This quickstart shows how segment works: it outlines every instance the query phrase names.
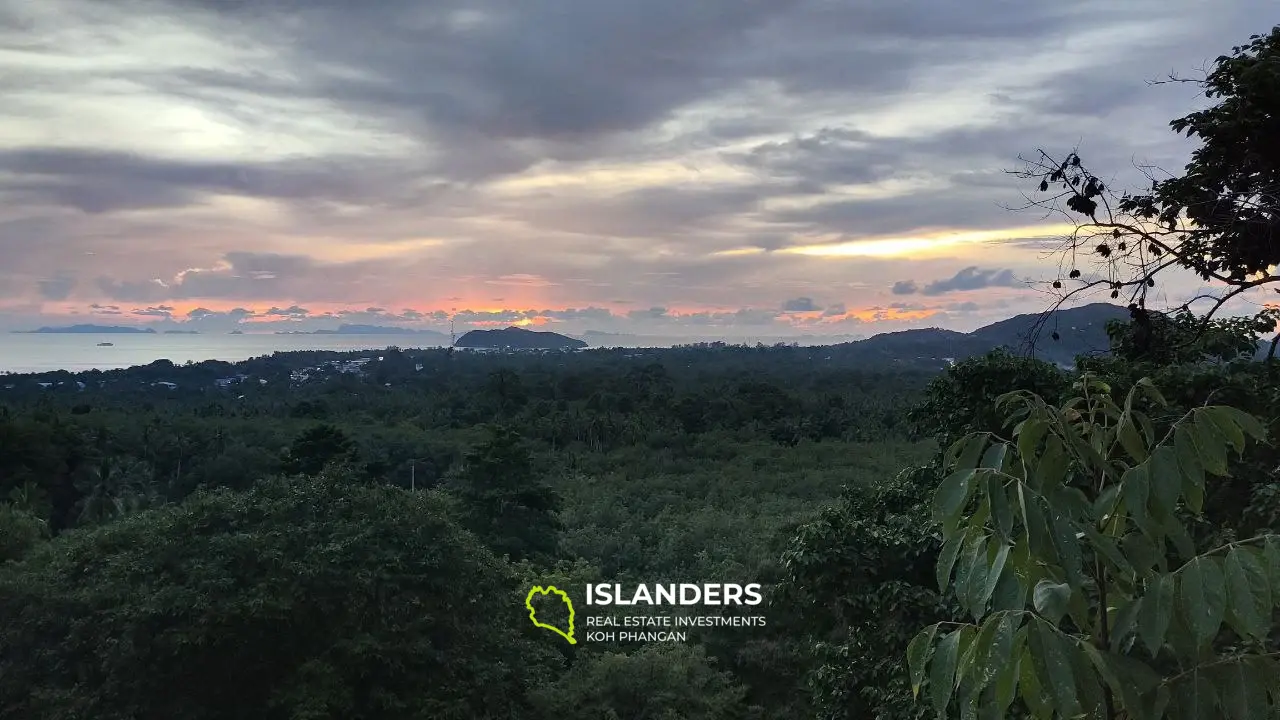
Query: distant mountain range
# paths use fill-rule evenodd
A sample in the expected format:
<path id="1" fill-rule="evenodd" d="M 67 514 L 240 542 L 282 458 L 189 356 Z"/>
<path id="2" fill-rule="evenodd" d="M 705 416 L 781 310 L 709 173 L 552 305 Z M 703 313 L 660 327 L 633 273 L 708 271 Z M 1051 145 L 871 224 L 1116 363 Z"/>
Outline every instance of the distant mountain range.
<path id="1" fill-rule="evenodd" d="M 540 331 L 532 331 L 516 327 L 502 329 L 469 331 L 456 341 L 455 347 L 475 349 L 578 349 L 588 347 L 588 342 L 552 332 Z"/>
<path id="2" fill-rule="evenodd" d="M 1024 350 L 1034 338 L 1034 356 L 1056 364 L 1071 365 L 1077 355 L 1106 353 L 1110 345 L 1105 329 L 1109 320 L 1128 320 L 1128 308 L 1107 303 L 1097 303 L 1054 312 L 1046 319 L 1039 313 L 1018 315 L 966 333 L 937 328 L 913 329 L 842 342 L 833 337 L 815 349 L 813 356 L 870 365 L 884 363 L 937 366 L 983 354 L 1001 346 Z M 661 338 L 669 342 L 635 342 L 656 339 L 591 331 L 584 334 L 585 340 L 556 333 L 510 327 L 491 330 L 471 330 L 458 339 L 454 347 L 477 349 L 573 349 L 627 345 L 658 347 L 666 345 L 698 343 L 690 338 Z M 344 324 L 335 329 L 278 333 L 317 335 L 408 335 L 447 347 L 449 336 L 438 331 L 374 325 Z M 156 334 L 155 328 L 82 324 L 63 327 L 43 327 L 27 333 Z M 822 340 L 812 336 L 801 338 L 779 338 L 777 342 L 815 345 Z"/>
<path id="3" fill-rule="evenodd" d="M 428 336 L 443 341 L 449 337 L 445 334 L 437 331 L 406 328 L 390 326 L 383 326 L 359 324 L 344 324 L 335 329 L 322 329 L 310 331 L 278 331 L 274 334 L 340 335 L 401 335 Z"/>
<path id="4" fill-rule="evenodd" d="M 1109 350 L 1110 342 L 1106 332 L 1106 324 L 1112 320 L 1128 320 L 1130 311 L 1125 307 L 1104 303 L 1096 303 L 1075 308 L 1059 310 L 1045 318 L 1041 313 L 1020 315 L 982 327 L 967 334 L 939 328 L 917 329 L 877 335 L 866 339 L 830 347 L 843 359 L 852 359 L 868 363 L 899 362 L 934 365 L 933 361 L 960 360 L 985 354 L 996 348 L 1026 349 L 1034 341 L 1034 355 L 1040 359 L 1062 365 L 1072 365 L 1077 355 L 1102 354 Z"/>
<path id="5" fill-rule="evenodd" d="M 812 334 L 798 335 L 774 335 L 723 337 L 706 336 L 702 337 L 692 337 L 685 335 L 646 335 L 588 330 L 580 334 L 581 339 L 587 341 L 592 347 L 611 348 L 641 348 L 674 346 L 716 341 L 738 345 L 745 344 L 749 345 L 762 344 L 770 346 L 778 344 L 806 346 L 823 346 L 850 342 L 865 339 L 865 334 L 816 335 Z"/>
<path id="6" fill-rule="evenodd" d="M 16 333 L 35 334 L 156 334 L 156 330 L 152 328 L 142 328 L 126 326 L 107 326 L 87 324 L 80 324 L 64 327 L 42 327 L 36 330 L 24 331 L 12 331 Z"/>

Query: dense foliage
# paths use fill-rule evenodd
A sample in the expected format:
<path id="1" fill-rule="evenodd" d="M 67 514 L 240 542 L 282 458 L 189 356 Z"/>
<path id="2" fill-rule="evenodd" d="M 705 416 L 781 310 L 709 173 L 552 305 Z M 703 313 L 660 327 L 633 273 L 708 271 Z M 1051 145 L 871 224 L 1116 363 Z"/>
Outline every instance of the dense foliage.
<path id="1" fill-rule="evenodd" d="M 156 364 L 119 372 L 6 377 L 0 420 L 0 549 L 0 606 L 10 622 L 0 639 L 12 651 L 0 655 L 0 717 L 52 717 L 81 712 L 103 717 L 607 717 L 785 718 L 809 715 L 805 678 L 812 661 L 802 616 L 785 603 L 762 609 L 770 625 L 751 629 L 696 629 L 685 643 L 560 644 L 537 633 L 522 613 L 523 589 L 549 581 L 579 588 L 588 582 L 776 582 L 783 573 L 779 559 L 796 527 L 813 518 L 847 486 L 868 487 L 929 455 L 931 443 L 911 440 L 901 408 L 921 398 L 928 373 L 794 362 L 797 349 L 708 347 L 662 351 L 486 355 L 391 349 L 360 354 L 284 354 L 239 364 Z"/>
<path id="2" fill-rule="evenodd" d="M 1023 390 L 999 398 L 1018 426 L 1008 439 L 988 433 L 971 433 L 947 451 L 946 475 L 932 505 L 946 541 L 936 563 L 939 586 L 952 589 L 972 622 L 932 624 L 911 642 L 908 652 L 914 690 L 919 691 L 928 670 L 929 694 L 938 713 L 955 701 L 971 716 L 1002 718 L 1017 698 L 1037 717 L 1144 718 L 1269 717 L 1280 704 L 1280 668 L 1271 636 L 1280 593 L 1280 535 L 1267 533 L 1217 546 L 1196 545 L 1187 522 L 1203 512 L 1206 482 L 1228 474 L 1228 455 L 1267 435 L 1256 419 L 1230 406 L 1199 406 L 1167 426 L 1138 409 L 1143 400 L 1158 408 L 1166 404 L 1149 380 L 1140 381 L 1120 404 L 1107 384 L 1086 375 L 1073 386 L 1075 396 L 1058 408 Z"/>

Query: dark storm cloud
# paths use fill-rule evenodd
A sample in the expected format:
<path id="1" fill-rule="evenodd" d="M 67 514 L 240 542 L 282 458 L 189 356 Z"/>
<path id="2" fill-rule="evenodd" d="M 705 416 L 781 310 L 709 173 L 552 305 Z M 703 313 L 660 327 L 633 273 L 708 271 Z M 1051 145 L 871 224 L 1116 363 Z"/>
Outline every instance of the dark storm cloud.
<path id="1" fill-rule="evenodd" d="M 716 59 L 743 47 L 747 31 L 801 5 L 800 0 L 655 0 L 643 4 L 589 0 L 443 0 L 426 9 L 419 3 L 397 0 L 375 3 L 297 3 L 248 6 L 174 1 L 152 3 L 171 8 L 203 8 L 220 30 L 275 40 L 287 26 L 288 43 L 281 46 L 295 67 L 307 73 L 304 87 L 284 86 L 280 90 L 315 94 L 370 115 L 398 114 L 404 122 L 422 122 L 437 129 L 477 132 L 489 137 L 557 139 L 639 129 L 675 108 L 723 87 L 726 80 L 713 71 Z M 226 83 L 244 87 L 248 79 L 228 76 Z M 357 67 L 361 73 L 332 72 Z"/>
<path id="2" fill-rule="evenodd" d="M 738 186 L 707 183 L 703 185 L 650 187 L 618 193 L 610 197 L 586 197 L 525 198 L 500 211 L 502 217 L 527 222 L 539 228 L 564 232 L 619 237 L 670 237 L 707 229 L 722 221 L 752 210 L 771 193 L 764 185 Z"/>
<path id="3" fill-rule="evenodd" d="M 807 297 L 798 297 L 800 298 L 791 299 L 784 302 L 782 307 L 782 311 L 788 313 L 806 313 L 819 311 L 823 309 L 811 298 Z"/>
<path id="4" fill-rule="evenodd" d="M 668 312 L 667 308 L 659 307 L 651 307 L 651 308 L 640 310 L 632 310 L 627 313 L 627 316 L 632 319 L 646 319 L 651 320 L 662 319 L 668 317 Z"/>
<path id="5" fill-rule="evenodd" d="M 136 308 L 131 311 L 131 314 L 136 316 L 157 318 L 164 319 L 169 319 L 173 317 L 174 308 L 169 306 L 153 306 L 144 308 Z"/>
<path id="6" fill-rule="evenodd" d="M 187 318 L 194 321 L 231 320 L 237 322 L 256 316 L 255 312 L 249 309 L 243 308 L 237 308 L 227 311 L 214 311 L 204 308 L 195 308 L 187 313 Z"/>
<path id="7" fill-rule="evenodd" d="M 396 186 L 407 177 L 405 173 L 368 160 L 335 158 L 255 163 L 229 163 L 172 160 L 104 150 L 53 148 L 0 149 L 0 194 L 17 201 L 66 206 L 88 213 L 101 213 L 119 210 L 180 207 L 192 203 L 198 193 L 216 193 L 283 200 L 334 199 L 352 201 L 392 200 Z"/>
<path id="8" fill-rule="evenodd" d="M 788 178 L 813 184 L 821 193 L 821 186 L 833 182 L 852 184 L 875 182 L 892 176 L 902 169 L 900 164 L 905 148 L 899 149 L 899 143 L 877 139 L 864 132 L 849 128 L 824 128 L 818 132 L 784 141 L 775 141 L 761 144 L 746 152 L 726 154 L 726 159 L 757 171 L 766 177 Z"/>
<path id="9" fill-rule="evenodd" d="M 572 141 L 646 128 L 682 106 L 740 87 L 747 81 L 773 81 L 792 93 L 882 94 L 907 87 L 915 70 L 930 63 L 987 58 L 1003 44 L 1023 44 L 1093 26 L 1098 8 L 1108 8 L 1117 21 L 1127 14 L 1110 3 L 1027 3 L 998 0 L 962 5 L 934 0 L 832 3 L 821 0 L 654 0 L 644 3 L 598 0 L 442 0 L 429 9 L 410 1 L 243 4 L 149 0 L 140 6 L 182 11 L 221 35 L 276 45 L 299 80 L 248 70 L 190 70 L 181 81 L 199 93 L 236 92 L 325 99 L 357 113 L 458 140 L 472 140 L 474 150 L 488 149 L 498 165 L 519 168 L 534 160 L 512 143 L 493 144 L 492 140 Z M 1139 17 L 1151 4 L 1137 1 L 1126 13 Z"/>
<path id="10" fill-rule="evenodd" d="M 311 311 L 305 308 L 296 305 L 286 308 L 272 307 L 262 313 L 263 315 L 267 316 L 293 318 L 304 318 L 310 315 Z"/>
<path id="11" fill-rule="evenodd" d="M 898 295 L 909 295 L 918 293 L 929 296 L 935 296 L 955 292 L 976 290 L 993 287 L 1017 287 L 1024 284 L 1015 277 L 1012 269 L 982 269 L 972 266 L 963 269 L 950 278 L 931 282 L 920 288 L 915 281 L 899 281 L 892 286 L 892 293 Z"/>

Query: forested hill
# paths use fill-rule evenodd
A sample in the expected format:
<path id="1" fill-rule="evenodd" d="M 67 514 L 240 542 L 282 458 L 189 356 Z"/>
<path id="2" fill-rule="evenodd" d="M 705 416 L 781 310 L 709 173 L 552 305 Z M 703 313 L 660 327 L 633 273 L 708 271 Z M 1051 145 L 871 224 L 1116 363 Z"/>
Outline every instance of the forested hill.
<path id="1" fill-rule="evenodd" d="M 1105 303 L 1097 303 L 1058 311 L 1046 316 L 1040 313 L 1020 315 L 965 333 L 938 328 L 917 329 L 877 335 L 866 339 L 822 348 L 821 359 L 860 365 L 891 365 L 940 370 L 953 362 L 981 355 L 1002 347 L 1021 352 L 1032 349 L 1036 358 L 1060 365 L 1071 365 L 1077 356 L 1105 354 L 1110 346 L 1105 326 L 1112 320 L 1128 320 L 1129 312 L 1125 307 Z"/>
<path id="2" fill-rule="evenodd" d="M 483 330 L 471 330 L 456 341 L 455 346 L 461 348 L 490 349 L 578 349 L 588 347 L 586 342 L 557 333 L 541 331 L 532 331 L 516 327 L 509 327 L 505 329 Z"/>

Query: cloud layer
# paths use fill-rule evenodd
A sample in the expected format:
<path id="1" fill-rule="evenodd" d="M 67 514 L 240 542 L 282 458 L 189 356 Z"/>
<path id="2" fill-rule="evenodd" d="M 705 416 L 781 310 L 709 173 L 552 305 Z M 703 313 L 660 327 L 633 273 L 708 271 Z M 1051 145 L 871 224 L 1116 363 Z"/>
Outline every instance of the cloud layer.
<path id="1" fill-rule="evenodd" d="M 1167 130 L 1167 121 L 1196 107 L 1191 87 L 1146 85 L 1171 70 L 1192 71 L 1276 20 L 1269 0 L 1084 2 L 797 0 L 440 0 L 226 2 L 219 0 L 0 0 L 0 83 L 6 98 L 0 146 L 0 328 L 103 315 L 131 322 L 316 325 L 351 318 L 409 325 L 557 324 L 570 330 L 688 333 L 861 333 L 915 324 L 971 327 L 1041 300 L 1027 284 L 1055 273 L 1032 240 L 1053 235 L 1039 217 L 1009 212 L 1022 190 L 1002 170 L 1039 147 L 1062 152 L 1074 146 L 1120 182 L 1133 181 L 1131 159 L 1176 169 L 1192 147 Z"/>

